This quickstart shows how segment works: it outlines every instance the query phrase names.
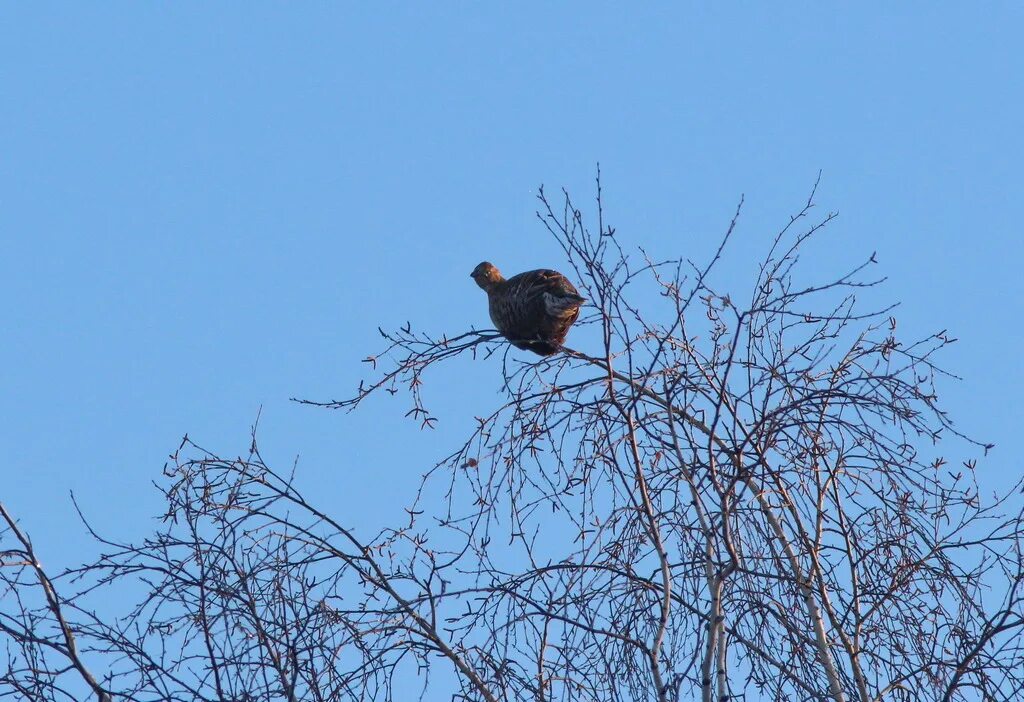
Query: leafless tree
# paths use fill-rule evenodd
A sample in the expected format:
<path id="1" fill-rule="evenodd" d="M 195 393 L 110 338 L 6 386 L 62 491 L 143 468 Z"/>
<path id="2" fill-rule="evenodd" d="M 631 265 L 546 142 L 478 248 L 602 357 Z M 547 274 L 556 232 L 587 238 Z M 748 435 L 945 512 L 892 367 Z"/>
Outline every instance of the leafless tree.
<path id="1" fill-rule="evenodd" d="M 541 190 L 539 220 L 561 246 L 591 307 L 581 323 L 597 330 L 600 346 L 539 359 L 515 352 L 492 330 L 433 337 L 407 327 L 383 333 L 386 349 L 367 359 L 375 375 L 346 400 L 307 403 L 353 411 L 369 396 L 388 391 L 412 403 L 407 414 L 428 430 L 436 420 L 427 405 L 424 372 L 440 363 L 500 364 L 503 398 L 462 445 L 427 471 L 406 522 L 364 540 L 300 493 L 293 472 L 266 465 L 255 442 L 238 458 L 222 458 L 185 439 L 166 467 L 164 526 L 141 542 L 119 543 L 94 533 L 103 553 L 93 561 L 49 578 L 15 519 L 3 510 L 0 631 L 7 643 L 0 697 L 34 700 L 314 700 L 440 698 L 481 701 L 772 700 L 1008 700 L 1024 698 L 1024 520 L 1015 488 L 1001 497 L 983 495 L 975 475 L 975 459 L 990 448 L 959 433 L 939 404 L 936 386 L 949 379 L 935 359 L 952 340 L 943 332 L 912 342 L 898 340 L 891 308 L 863 309 L 856 296 L 881 281 L 869 277 L 875 258 L 817 283 L 798 258 L 834 217 L 814 218 L 814 193 L 773 239 L 747 290 L 725 293 L 712 283 L 740 217 L 740 207 L 707 264 L 653 258 L 625 246 L 604 219 L 599 180 L 593 225 L 565 193 L 556 204 Z M 132 606 L 121 612 L 96 612 L 90 603 L 113 592 Z"/>

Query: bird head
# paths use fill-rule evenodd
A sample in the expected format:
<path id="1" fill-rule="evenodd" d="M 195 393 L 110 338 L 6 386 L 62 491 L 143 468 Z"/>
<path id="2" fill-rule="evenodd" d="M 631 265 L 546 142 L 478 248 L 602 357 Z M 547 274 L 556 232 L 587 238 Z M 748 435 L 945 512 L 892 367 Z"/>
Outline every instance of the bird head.
<path id="1" fill-rule="evenodd" d="M 485 261 L 477 265 L 470 275 L 481 289 L 487 290 L 503 280 L 503 278 L 497 268 L 489 262 Z"/>

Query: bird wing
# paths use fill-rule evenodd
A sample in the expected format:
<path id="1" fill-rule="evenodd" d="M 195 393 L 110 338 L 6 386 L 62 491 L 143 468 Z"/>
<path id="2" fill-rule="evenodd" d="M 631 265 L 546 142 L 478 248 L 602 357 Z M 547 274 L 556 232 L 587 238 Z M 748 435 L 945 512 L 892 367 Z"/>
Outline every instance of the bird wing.
<path id="1" fill-rule="evenodd" d="M 570 298 L 580 298 L 578 291 L 566 277 L 557 271 L 546 269 L 539 269 L 522 273 L 514 276 L 507 281 L 507 288 L 508 294 L 520 300 L 522 304 L 527 305 L 536 301 L 543 301 L 545 294 Z"/>

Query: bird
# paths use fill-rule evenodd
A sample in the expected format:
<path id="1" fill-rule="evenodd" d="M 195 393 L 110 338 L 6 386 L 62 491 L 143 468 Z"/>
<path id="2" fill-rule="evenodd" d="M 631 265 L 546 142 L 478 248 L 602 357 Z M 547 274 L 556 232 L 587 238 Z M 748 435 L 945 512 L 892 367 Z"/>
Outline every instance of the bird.
<path id="1" fill-rule="evenodd" d="M 487 293 L 490 318 L 499 332 L 515 347 L 544 356 L 553 355 L 560 350 L 570 327 L 578 317 L 580 308 L 586 301 L 568 279 L 557 271 L 546 269 L 527 271 L 505 279 L 494 265 L 486 261 L 474 267 L 470 277 Z"/>

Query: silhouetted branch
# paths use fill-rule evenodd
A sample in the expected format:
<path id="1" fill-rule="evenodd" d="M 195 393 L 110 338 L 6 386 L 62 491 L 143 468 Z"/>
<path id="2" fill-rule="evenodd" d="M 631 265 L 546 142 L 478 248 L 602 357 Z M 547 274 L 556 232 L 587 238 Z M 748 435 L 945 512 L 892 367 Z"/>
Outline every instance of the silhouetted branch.
<path id="1" fill-rule="evenodd" d="M 747 289 L 720 290 L 719 271 L 740 231 L 742 199 L 708 262 L 655 258 L 625 245 L 606 221 L 599 180 L 594 230 L 566 192 L 555 204 L 541 189 L 538 219 L 562 247 L 579 289 L 591 302 L 580 324 L 596 341 L 523 363 L 496 332 L 471 330 L 454 336 L 383 330 L 384 350 L 365 359 L 370 376 L 349 398 L 303 403 L 350 411 L 381 391 L 409 399 L 409 416 L 426 429 L 436 422 L 421 393 L 432 368 L 445 363 L 490 363 L 502 396 L 464 441 L 424 474 L 405 522 L 370 537 L 360 535 L 301 494 L 292 468 L 282 473 L 264 463 L 254 435 L 238 458 L 222 458 L 186 439 L 171 458 L 161 489 L 168 508 L 161 527 L 142 541 L 119 542 L 94 533 L 104 552 L 96 559 L 47 581 L 59 610 L 27 598 L 45 581 L 7 576 L 1 632 L 11 643 L 0 695 L 39 700 L 78 699 L 74 681 L 91 685 L 67 651 L 85 651 L 113 700 L 407 700 L 412 679 L 432 698 L 589 702 L 757 699 L 853 701 L 1014 699 L 1024 694 L 1024 550 L 1019 485 L 999 498 L 983 498 L 976 479 L 976 456 L 992 447 L 962 435 L 939 402 L 939 389 L 953 378 L 937 362 L 952 340 L 944 331 L 910 343 L 897 337 L 892 305 L 864 309 L 857 296 L 881 283 L 873 256 L 832 277 L 799 265 L 836 214 L 815 215 L 814 193 L 773 238 Z M 133 604 L 115 615 L 99 616 L 90 605 L 99 593 Z M 5 554 L 5 567 L 33 570 L 22 543 Z"/>

